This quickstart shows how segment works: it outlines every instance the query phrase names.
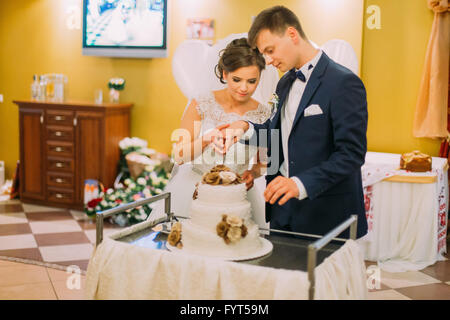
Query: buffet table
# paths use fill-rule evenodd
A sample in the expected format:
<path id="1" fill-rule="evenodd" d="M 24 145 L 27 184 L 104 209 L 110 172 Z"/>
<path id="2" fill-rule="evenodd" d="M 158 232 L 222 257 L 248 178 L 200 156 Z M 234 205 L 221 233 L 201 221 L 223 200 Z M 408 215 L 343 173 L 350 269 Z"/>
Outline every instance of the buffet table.
<path id="1" fill-rule="evenodd" d="M 420 270 L 440 260 L 446 259 L 442 255 L 446 250 L 448 199 L 448 166 L 447 159 L 432 157 L 432 172 L 415 173 L 403 170 L 399 170 L 400 154 L 368 152 L 366 156 L 366 161 L 362 169 L 366 214 L 369 230 L 367 236 L 357 241 L 365 252 L 365 260 L 376 261 L 382 269 L 389 272 L 398 272 Z"/>

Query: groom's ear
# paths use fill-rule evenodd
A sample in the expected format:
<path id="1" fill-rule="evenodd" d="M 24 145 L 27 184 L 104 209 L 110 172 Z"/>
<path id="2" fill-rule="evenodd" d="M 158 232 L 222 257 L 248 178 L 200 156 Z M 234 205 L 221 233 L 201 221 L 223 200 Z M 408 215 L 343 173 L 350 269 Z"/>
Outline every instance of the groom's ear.
<path id="1" fill-rule="evenodd" d="M 300 36 L 298 32 L 294 27 L 290 26 L 286 29 L 285 34 L 285 35 L 292 40 L 294 44 L 298 44 L 299 40 L 300 40 Z"/>

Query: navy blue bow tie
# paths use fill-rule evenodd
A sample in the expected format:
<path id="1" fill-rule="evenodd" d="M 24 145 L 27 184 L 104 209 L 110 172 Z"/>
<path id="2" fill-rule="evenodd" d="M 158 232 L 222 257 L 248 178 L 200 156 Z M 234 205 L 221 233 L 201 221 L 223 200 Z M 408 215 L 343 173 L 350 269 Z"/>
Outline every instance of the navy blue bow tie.
<path id="1" fill-rule="evenodd" d="M 300 81 L 305 82 L 306 80 L 306 79 L 303 73 L 299 70 L 296 73 L 295 68 L 294 68 L 289 71 L 289 76 L 293 82 L 297 77 Z"/>
<path id="2" fill-rule="evenodd" d="M 295 77 L 296 78 L 303 82 L 306 82 L 306 78 L 304 74 L 303 74 L 301 70 L 295 71 L 295 68 L 294 68 L 289 71 L 290 74 L 289 75 L 293 81 L 294 79 L 295 81 Z M 309 65 L 308 70 L 310 70 L 313 66 L 311 65 Z"/>

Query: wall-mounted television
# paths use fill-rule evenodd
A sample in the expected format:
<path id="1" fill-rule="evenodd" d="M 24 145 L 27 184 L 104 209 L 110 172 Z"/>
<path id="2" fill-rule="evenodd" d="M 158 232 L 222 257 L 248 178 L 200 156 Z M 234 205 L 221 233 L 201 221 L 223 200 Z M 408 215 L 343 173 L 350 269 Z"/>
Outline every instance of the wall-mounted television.
<path id="1" fill-rule="evenodd" d="M 168 53 L 167 44 L 167 0 L 83 0 L 83 46 L 82 51 L 83 55 L 88 55 L 114 57 L 149 58 L 166 57 Z"/>

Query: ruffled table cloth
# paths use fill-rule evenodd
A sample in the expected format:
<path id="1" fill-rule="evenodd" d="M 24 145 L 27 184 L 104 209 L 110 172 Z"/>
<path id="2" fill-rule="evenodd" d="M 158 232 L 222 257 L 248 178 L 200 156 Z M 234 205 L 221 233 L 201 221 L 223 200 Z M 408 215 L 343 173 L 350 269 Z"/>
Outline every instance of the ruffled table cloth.
<path id="1" fill-rule="evenodd" d="M 365 260 L 376 261 L 383 270 L 390 272 L 398 272 L 420 270 L 440 260 L 445 260 L 442 254 L 446 252 L 448 197 L 448 166 L 447 159 L 432 157 L 432 171 L 420 173 L 399 170 L 400 154 L 368 152 L 362 171 L 366 213 L 369 229 L 368 235 L 358 241 L 365 253 Z"/>
<path id="2" fill-rule="evenodd" d="M 86 279 L 85 298 L 90 299 L 184 299 L 194 300 L 205 299 L 249 300 L 294 299 L 308 299 L 309 283 L 307 273 L 302 271 L 279 269 L 226 261 L 148 248 L 114 240 L 112 236 L 106 238 L 95 250 L 89 263 Z M 354 240 L 348 240 L 345 244 L 321 263 L 315 270 L 316 284 L 315 299 L 367 299 L 366 271 L 362 252 Z"/>

